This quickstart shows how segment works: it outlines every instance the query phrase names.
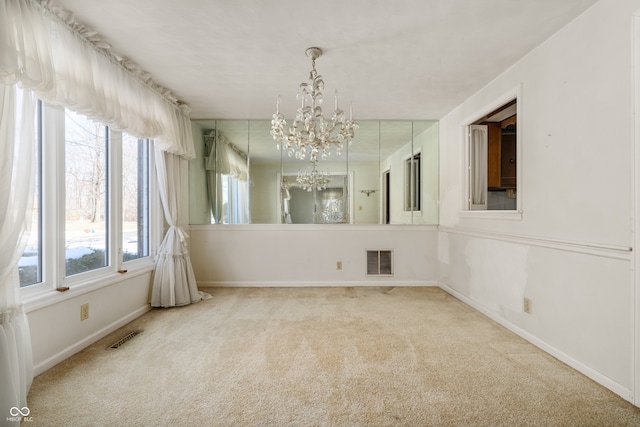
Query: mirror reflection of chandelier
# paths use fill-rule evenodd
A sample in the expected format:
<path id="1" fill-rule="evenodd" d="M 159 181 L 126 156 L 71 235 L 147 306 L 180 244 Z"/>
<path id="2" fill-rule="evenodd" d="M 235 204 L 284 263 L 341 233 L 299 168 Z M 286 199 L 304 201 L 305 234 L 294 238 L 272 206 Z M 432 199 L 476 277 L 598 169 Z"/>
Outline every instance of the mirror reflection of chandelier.
<path id="1" fill-rule="evenodd" d="M 303 190 L 310 192 L 314 190 L 314 189 L 320 191 L 326 189 L 328 184 L 330 183 L 332 179 L 328 171 L 318 171 L 316 168 L 316 163 L 312 161 L 312 167 L 310 171 L 308 168 L 303 171 L 298 171 L 298 175 L 296 180 Z"/>
<path id="2" fill-rule="evenodd" d="M 304 82 L 300 84 L 297 97 L 301 105 L 296 114 L 295 119 L 291 127 L 287 128 L 286 120 L 279 110 L 280 104 L 280 97 L 277 101 L 277 109 L 272 120 L 271 134 L 277 144 L 277 148 L 287 150 L 290 157 L 294 155 L 296 159 L 305 159 L 308 151 L 311 162 L 316 162 L 319 154 L 322 160 L 326 160 L 333 148 L 338 156 L 339 156 L 344 145 L 349 143 L 354 137 L 358 124 L 352 119 L 352 109 L 351 107 L 348 121 L 343 110 L 338 107 L 337 89 L 335 96 L 335 108 L 329 120 L 324 117 L 321 105 L 323 100 L 324 83 L 322 76 L 318 75 L 315 66 L 315 60 L 322 55 L 322 49 L 315 47 L 311 47 L 306 50 L 306 55 L 312 59 L 312 68 L 308 82 Z"/>

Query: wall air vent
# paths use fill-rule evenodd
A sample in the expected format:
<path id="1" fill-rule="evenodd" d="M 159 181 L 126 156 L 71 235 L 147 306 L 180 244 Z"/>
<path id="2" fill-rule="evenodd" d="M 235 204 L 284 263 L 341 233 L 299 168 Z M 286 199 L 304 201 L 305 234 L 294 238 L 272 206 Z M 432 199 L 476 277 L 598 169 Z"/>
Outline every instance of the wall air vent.
<path id="1" fill-rule="evenodd" d="M 117 349 L 141 333 L 142 333 L 142 330 L 136 330 L 129 332 L 107 347 L 107 349 Z"/>
<path id="2" fill-rule="evenodd" d="M 367 276 L 389 276 L 393 275 L 393 250 L 367 250 Z"/>

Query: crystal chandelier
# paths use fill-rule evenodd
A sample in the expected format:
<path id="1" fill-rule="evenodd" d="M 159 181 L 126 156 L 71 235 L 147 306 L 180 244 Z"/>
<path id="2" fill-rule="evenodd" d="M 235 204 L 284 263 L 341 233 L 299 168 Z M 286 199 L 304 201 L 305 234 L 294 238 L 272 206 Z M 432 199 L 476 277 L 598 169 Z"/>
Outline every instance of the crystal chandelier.
<path id="1" fill-rule="evenodd" d="M 321 172 L 316 169 L 316 164 L 312 161 L 312 168 L 310 172 L 308 169 L 303 172 L 299 171 L 296 180 L 303 190 L 310 192 L 314 190 L 314 189 L 320 191 L 326 189 L 328 184 L 330 183 L 332 179 L 328 172 L 325 171 Z"/>
<path id="2" fill-rule="evenodd" d="M 343 110 L 339 109 L 337 91 L 335 95 L 335 108 L 329 120 L 324 117 L 321 105 L 323 100 L 324 81 L 315 69 L 315 60 L 322 55 L 322 49 L 315 47 L 309 47 L 305 53 L 312 61 L 312 68 L 308 81 L 300 84 L 297 97 L 301 105 L 297 112 L 292 126 L 288 127 L 283 115 L 279 112 L 280 102 L 279 96 L 277 102 L 277 108 L 272 120 L 271 134 L 277 144 L 277 148 L 287 150 L 290 157 L 295 156 L 296 159 L 305 159 L 308 151 L 311 162 L 317 162 L 319 153 L 322 160 L 327 159 L 333 148 L 339 157 L 345 143 L 349 144 L 353 138 L 358 125 L 352 118 L 352 109 L 351 107 L 348 121 Z"/>

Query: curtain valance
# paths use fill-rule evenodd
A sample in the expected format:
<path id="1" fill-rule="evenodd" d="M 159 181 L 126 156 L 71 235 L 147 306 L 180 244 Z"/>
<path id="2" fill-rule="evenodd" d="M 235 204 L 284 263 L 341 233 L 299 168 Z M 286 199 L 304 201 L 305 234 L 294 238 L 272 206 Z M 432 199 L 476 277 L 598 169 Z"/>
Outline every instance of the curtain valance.
<path id="1" fill-rule="evenodd" d="M 153 83 L 148 74 L 138 68 L 125 58 L 120 58 L 109 51 L 110 46 L 93 31 L 75 21 L 73 15 L 56 8 L 50 0 L 39 2 L 32 0 L 3 0 L 0 4 L 0 84 L 17 84 L 36 93 L 41 99 L 70 108 L 112 127 L 142 138 L 152 138 L 161 150 L 189 159 L 195 158 L 188 107 L 178 102 L 171 92 Z"/>
<path id="2" fill-rule="evenodd" d="M 212 170 L 217 173 L 232 176 L 242 181 L 247 181 L 249 176 L 249 170 L 246 155 L 240 153 L 240 151 L 232 144 L 218 131 L 214 144 L 211 144 L 210 152 L 205 159 L 205 169 Z"/>

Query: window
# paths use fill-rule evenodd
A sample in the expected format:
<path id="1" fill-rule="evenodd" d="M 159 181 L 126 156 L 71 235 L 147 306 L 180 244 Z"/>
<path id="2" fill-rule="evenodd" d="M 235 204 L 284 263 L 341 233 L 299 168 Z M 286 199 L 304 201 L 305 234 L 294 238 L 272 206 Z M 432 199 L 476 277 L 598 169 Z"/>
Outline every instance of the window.
<path id="1" fill-rule="evenodd" d="M 210 201 L 210 210 L 213 223 L 226 224 L 243 224 L 250 223 L 249 200 L 249 177 L 248 158 L 245 152 L 230 142 L 218 131 L 211 130 L 204 136 L 205 150 L 209 155 L 206 160 L 207 182 Z"/>
<path id="2" fill-rule="evenodd" d="M 107 233 L 109 226 L 108 203 L 108 151 L 109 131 L 106 126 L 94 122 L 79 114 L 66 109 L 65 116 L 65 244 L 66 277 L 107 266 L 109 259 L 109 242 Z"/>
<path id="3" fill-rule="evenodd" d="M 468 179 L 467 198 L 467 210 L 474 211 L 519 211 L 518 154 L 519 150 L 518 131 L 517 96 L 489 112 L 467 126 Z"/>
<path id="4" fill-rule="evenodd" d="M 42 173 L 42 102 L 38 101 L 37 106 L 34 130 L 36 137 L 36 146 L 34 151 L 35 159 L 35 170 L 34 207 L 30 232 L 29 239 L 22 255 L 18 263 L 20 286 L 23 287 L 42 282 Z"/>
<path id="5" fill-rule="evenodd" d="M 382 224 L 390 224 L 391 208 L 390 196 L 391 180 L 390 170 L 388 170 L 383 172 L 382 177 Z"/>
<path id="6" fill-rule="evenodd" d="M 417 153 L 405 160 L 404 171 L 405 175 L 404 186 L 404 211 L 421 211 L 421 157 L 420 153 Z"/>
<path id="7" fill-rule="evenodd" d="M 39 101 L 35 129 L 37 138 L 35 190 L 33 223 L 25 251 L 19 262 L 20 283 L 26 292 L 40 292 L 36 289 L 72 286 L 112 274 L 121 268 L 121 263 L 149 259 L 152 255 L 150 203 L 152 199 L 150 173 L 152 165 L 151 140 L 139 139 L 91 120 L 82 114 L 52 106 Z"/>
<path id="8" fill-rule="evenodd" d="M 222 217 L 220 223 L 225 224 L 240 224 L 249 223 L 248 200 L 248 182 L 245 180 L 241 180 L 231 175 L 220 174 L 220 179 L 222 188 L 221 193 L 222 200 L 221 215 Z"/>
<path id="9" fill-rule="evenodd" d="M 122 138 L 122 250 L 123 262 L 144 257 L 149 255 L 149 140 L 135 138 L 125 133 Z"/>

